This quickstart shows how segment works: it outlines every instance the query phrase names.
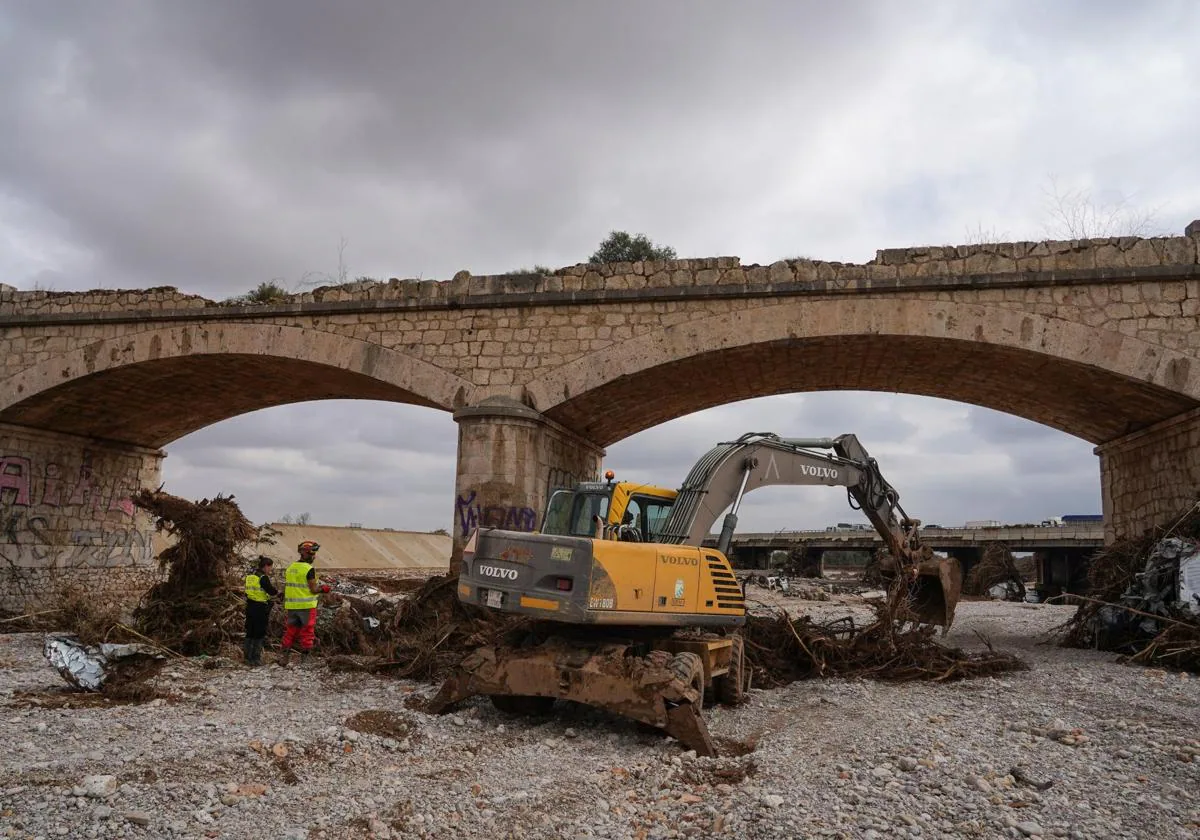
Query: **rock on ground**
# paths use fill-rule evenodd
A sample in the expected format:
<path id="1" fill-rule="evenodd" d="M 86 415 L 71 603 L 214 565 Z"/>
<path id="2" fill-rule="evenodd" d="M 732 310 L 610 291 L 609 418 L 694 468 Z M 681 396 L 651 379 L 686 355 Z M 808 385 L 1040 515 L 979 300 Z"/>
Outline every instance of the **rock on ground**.
<path id="1" fill-rule="evenodd" d="M 966 683 L 893 685 L 859 680 L 808 681 L 773 691 L 752 690 L 748 705 L 706 711 L 711 731 L 727 744 L 758 739 L 750 754 L 700 760 L 670 740 L 594 710 L 571 706 L 539 720 L 506 717 L 478 698 L 439 718 L 405 709 L 406 697 L 433 692 L 430 685 L 321 668 L 205 668 L 195 661 L 172 662 L 158 679 L 166 698 L 138 705 L 63 704 L 65 683 L 43 660 L 38 634 L 0 635 L 0 837 L 165 838 L 425 838 L 960 837 L 1184 838 L 1200 831 L 1200 680 L 1116 663 L 1112 655 L 1038 645 L 1042 634 L 1068 617 L 1070 607 L 967 601 L 948 642 L 978 647 L 975 629 L 1025 658 L 1033 670 Z M 846 604 L 788 602 L 787 607 L 833 617 Z"/>

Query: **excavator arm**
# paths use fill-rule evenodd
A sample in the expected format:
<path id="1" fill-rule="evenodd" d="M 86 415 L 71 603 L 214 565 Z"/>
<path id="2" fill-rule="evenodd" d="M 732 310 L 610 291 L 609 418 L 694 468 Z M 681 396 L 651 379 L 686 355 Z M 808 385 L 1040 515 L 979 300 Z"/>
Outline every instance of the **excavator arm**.
<path id="1" fill-rule="evenodd" d="M 717 547 L 724 555 L 729 553 L 741 501 L 749 491 L 769 485 L 821 485 L 846 487 L 852 507 L 862 510 L 886 544 L 892 562 L 883 564 L 883 573 L 891 578 L 901 573 L 912 577 L 912 608 L 919 620 L 949 628 L 961 589 L 961 569 L 952 558 L 937 558 L 919 539 L 919 520 L 910 519 L 899 503 L 899 494 L 884 478 L 876 462 L 852 433 L 832 438 L 787 439 L 771 433 L 747 433 L 735 441 L 718 444 L 697 462 L 685 479 L 659 540 L 665 543 L 701 545 L 722 512 L 726 511 Z"/>

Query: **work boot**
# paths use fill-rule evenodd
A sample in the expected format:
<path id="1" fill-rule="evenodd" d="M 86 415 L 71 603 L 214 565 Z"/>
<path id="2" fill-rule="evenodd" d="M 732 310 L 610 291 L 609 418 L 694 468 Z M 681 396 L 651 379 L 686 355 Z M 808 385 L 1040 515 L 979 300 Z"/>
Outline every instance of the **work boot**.
<path id="1" fill-rule="evenodd" d="M 256 639 L 250 642 L 250 657 L 249 661 L 251 666 L 258 667 L 263 664 L 261 657 L 265 640 L 261 639 Z"/>
<path id="2" fill-rule="evenodd" d="M 279 667 L 288 667 L 291 652 L 290 648 L 284 648 L 281 652 L 278 661 Z"/>
<path id="3" fill-rule="evenodd" d="M 306 650 L 302 650 L 300 654 L 300 666 L 305 666 L 309 664 L 311 660 L 310 657 L 310 651 Z"/>
<path id="4" fill-rule="evenodd" d="M 246 638 L 243 646 L 244 660 L 247 665 L 254 665 L 254 640 Z"/>

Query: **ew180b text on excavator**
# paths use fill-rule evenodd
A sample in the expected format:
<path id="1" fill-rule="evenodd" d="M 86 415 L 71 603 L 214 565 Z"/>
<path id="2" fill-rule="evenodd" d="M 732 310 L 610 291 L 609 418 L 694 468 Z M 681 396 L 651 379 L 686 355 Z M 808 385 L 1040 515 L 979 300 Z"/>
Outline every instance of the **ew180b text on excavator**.
<path id="1" fill-rule="evenodd" d="M 500 711 L 542 714 L 558 699 L 588 704 L 658 727 L 701 755 L 717 754 L 700 712 L 707 697 L 728 704 L 742 703 L 750 681 L 739 629 L 747 621 L 744 594 L 727 559 L 744 494 L 769 484 L 845 486 L 852 506 L 863 511 L 889 549 L 881 572 L 908 587 L 909 620 L 950 627 L 961 588 L 961 570 L 954 559 L 936 556 L 919 538 L 919 520 L 911 520 L 899 505 L 899 496 L 854 435 L 790 440 L 771 433 L 751 433 L 713 448 L 694 465 L 679 490 L 616 481 L 610 470 L 604 480 L 556 491 L 549 498 L 539 534 L 482 527 L 465 544 L 457 594 L 461 602 L 484 609 L 528 615 L 534 622 L 519 637 L 471 652 L 430 702 L 429 711 L 438 713 L 473 695 L 486 694 Z M 701 544 L 726 510 L 716 549 Z"/>

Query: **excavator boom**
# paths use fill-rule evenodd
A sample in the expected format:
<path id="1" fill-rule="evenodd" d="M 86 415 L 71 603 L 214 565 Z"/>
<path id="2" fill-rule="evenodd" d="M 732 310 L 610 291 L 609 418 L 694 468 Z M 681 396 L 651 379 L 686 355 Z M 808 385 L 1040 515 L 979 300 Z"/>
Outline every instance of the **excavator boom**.
<path id="1" fill-rule="evenodd" d="M 919 539 L 919 520 L 910 519 L 899 504 L 899 494 L 884 478 L 875 459 L 871 457 L 856 436 L 848 433 L 834 438 L 787 439 L 773 433 L 748 433 L 731 442 L 720 443 L 699 459 L 686 478 L 659 539 L 665 543 L 699 545 L 706 538 L 722 512 L 728 509 L 716 548 L 728 556 L 742 498 L 752 490 L 771 485 L 821 485 L 846 487 L 852 507 L 862 510 L 884 542 L 890 558 L 881 565 L 885 576 L 904 574 L 910 577 L 910 609 L 916 621 L 950 627 L 961 590 L 961 570 L 956 560 L 936 557 Z"/>

